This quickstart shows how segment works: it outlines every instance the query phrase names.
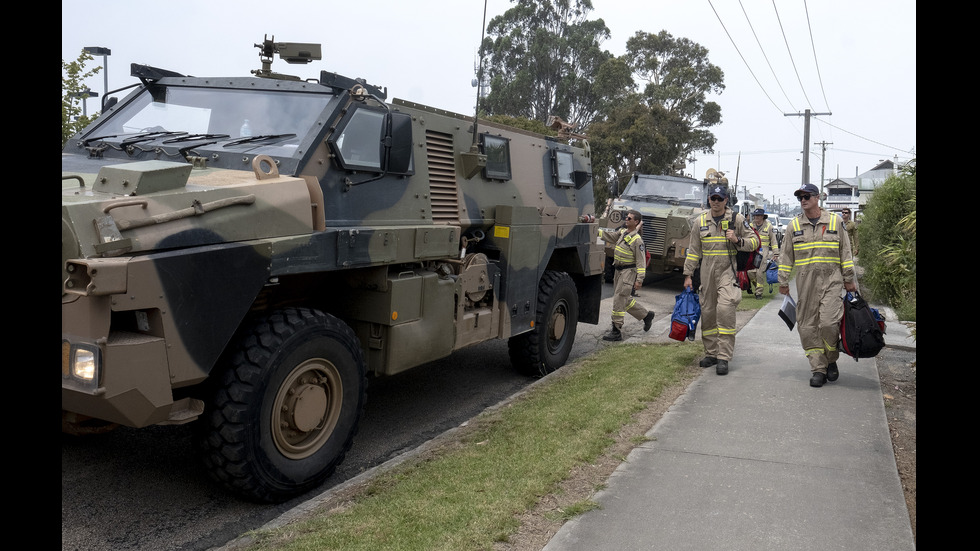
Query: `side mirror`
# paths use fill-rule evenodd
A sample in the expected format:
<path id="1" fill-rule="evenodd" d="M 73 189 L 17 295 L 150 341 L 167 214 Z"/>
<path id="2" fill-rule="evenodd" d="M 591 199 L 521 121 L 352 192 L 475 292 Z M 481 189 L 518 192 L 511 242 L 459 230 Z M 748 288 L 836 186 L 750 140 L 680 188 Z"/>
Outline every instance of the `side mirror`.
<path id="1" fill-rule="evenodd" d="M 403 113 L 390 113 L 389 127 L 390 131 L 387 172 L 398 174 L 412 174 L 412 123 L 411 116 Z"/>

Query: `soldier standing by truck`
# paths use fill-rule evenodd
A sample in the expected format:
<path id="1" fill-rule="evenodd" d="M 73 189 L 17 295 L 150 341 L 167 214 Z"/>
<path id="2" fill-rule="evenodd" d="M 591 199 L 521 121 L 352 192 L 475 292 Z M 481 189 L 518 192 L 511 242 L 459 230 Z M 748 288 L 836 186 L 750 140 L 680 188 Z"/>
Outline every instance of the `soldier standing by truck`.
<path id="1" fill-rule="evenodd" d="M 642 216 L 637 210 L 629 210 L 625 218 L 625 228 L 615 231 L 603 229 L 599 233 L 603 240 L 615 244 L 615 251 L 612 265 L 615 271 L 611 330 L 602 337 L 604 341 L 623 341 L 621 330 L 627 313 L 644 322 L 644 331 L 649 331 L 655 314 L 649 311 L 632 296 L 632 292 L 641 288 L 646 270 L 646 255 L 642 237 L 637 229 L 642 220 Z"/>
<path id="2" fill-rule="evenodd" d="M 706 355 L 700 362 L 701 368 L 715 365 L 718 376 L 728 374 L 728 363 L 733 355 L 736 330 L 736 309 L 742 297 L 736 274 L 736 250 L 751 251 L 758 247 L 758 239 L 742 215 L 728 208 L 728 187 L 716 184 L 709 188 L 710 210 L 699 215 L 692 230 L 691 241 L 683 272 L 685 276 L 684 288 L 692 287 L 692 277 L 699 265 L 701 286 L 698 290 L 702 311 L 701 321 L 702 337 Z"/>

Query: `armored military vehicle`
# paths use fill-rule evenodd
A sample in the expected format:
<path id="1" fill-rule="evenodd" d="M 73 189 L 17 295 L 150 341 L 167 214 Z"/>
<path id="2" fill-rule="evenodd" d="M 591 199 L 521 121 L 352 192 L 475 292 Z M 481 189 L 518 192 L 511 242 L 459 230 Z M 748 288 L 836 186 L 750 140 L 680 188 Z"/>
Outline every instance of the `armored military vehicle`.
<path id="1" fill-rule="evenodd" d="M 634 174 L 621 194 L 610 202 L 604 217 L 608 228 L 615 229 L 621 227 L 627 211 L 636 210 L 643 215 L 641 233 L 648 255 L 645 282 L 656 281 L 682 271 L 690 240 L 690 225 L 692 219 L 706 208 L 707 197 L 705 191 L 708 179 L 701 181 L 681 176 Z M 613 281 L 612 262 L 614 247 L 607 244 L 605 248 L 605 281 Z"/>
<path id="2" fill-rule="evenodd" d="M 448 355 L 471 344 L 506 338 L 511 362 L 522 372 L 538 377 L 561 367 L 567 360 L 579 322 L 598 323 L 603 253 L 597 242 L 590 159 L 584 150 L 544 136 L 397 99 L 387 102 L 387 88 L 325 71 L 310 81 L 270 71 L 274 55 L 294 64 L 320 59 L 320 45 L 275 42 L 274 37 L 259 44 L 262 67 L 248 77 L 196 77 L 133 63 L 134 89 L 69 141 L 63 150 L 62 255 L 63 430 L 80 433 L 121 425 L 138 428 L 156 424 L 196 423 L 205 464 L 214 478 L 238 494 L 258 501 L 279 502 L 316 487 L 333 472 L 351 446 L 365 401 L 368 376 L 390 375 Z"/>

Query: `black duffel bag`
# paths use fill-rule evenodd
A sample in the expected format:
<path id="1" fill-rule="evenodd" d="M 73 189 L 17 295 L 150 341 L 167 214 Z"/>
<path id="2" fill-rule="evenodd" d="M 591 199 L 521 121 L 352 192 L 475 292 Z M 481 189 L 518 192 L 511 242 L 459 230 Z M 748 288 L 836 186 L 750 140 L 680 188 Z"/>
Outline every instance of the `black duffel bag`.
<path id="1" fill-rule="evenodd" d="M 882 330 L 870 307 L 857 291 L 847 293 L 843 299 L 843 314 L 840 324 L 841 338 L 839 348 L 844 354 L 854 357 L 856 362 L 859 358 L 873 358 L 884 348 L 885 344 Z"/>

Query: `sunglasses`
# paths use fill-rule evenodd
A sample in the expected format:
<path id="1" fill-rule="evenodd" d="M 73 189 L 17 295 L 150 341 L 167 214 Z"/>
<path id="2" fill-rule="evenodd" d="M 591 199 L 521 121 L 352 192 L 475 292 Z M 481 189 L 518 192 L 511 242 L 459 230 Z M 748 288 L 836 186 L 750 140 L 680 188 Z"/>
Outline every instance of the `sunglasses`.
<path id="1" fill-rule="evenodd" d="M 811 199 L 812 196 L 809 194 L 801 194 L 797 196 L 797 197 L 799 201 L 807 200 Z"/>
<path id="2" fill-rule="evenodd" d="M 725 200 L 725 198 L 718 196 L 713 196 L 709 198 L 712 201 L 720 202 Z"/>

